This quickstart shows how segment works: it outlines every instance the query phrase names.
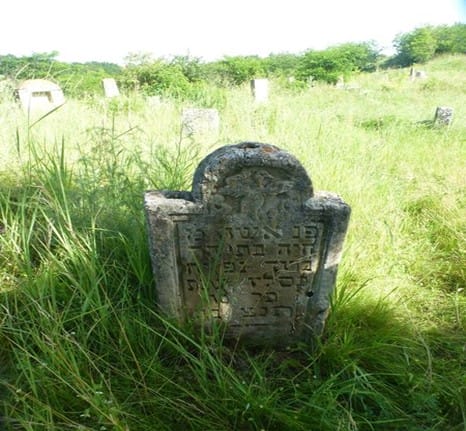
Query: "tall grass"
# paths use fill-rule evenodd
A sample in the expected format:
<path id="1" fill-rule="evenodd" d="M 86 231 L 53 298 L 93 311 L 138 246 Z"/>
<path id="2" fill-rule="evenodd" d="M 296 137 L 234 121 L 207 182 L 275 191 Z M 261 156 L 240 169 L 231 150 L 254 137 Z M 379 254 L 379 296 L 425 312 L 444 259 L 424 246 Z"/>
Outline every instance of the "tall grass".
<path id="1" fill-rule="evenodd" d="M 397 430 L 466 430 L 466 370 L 465 228 L 466 128 L 465 57 L 442 58 L 426 66 L 428 80 L 409 82 L 407 69 L 359 76 L 350 91 L 320 85 L 301 92 L 274 84 L 268 105 L 254 105 L 246 87 L 230 91 L 221 114 L 222 126 L 218 140 L 180 139 L 179 115 L 183 106 L 169 100 L 150 107 L 142 99 L 69 101 L 63 108 L 35 123 L 7 101 L 0 105 L 0 116 L 6 124 L 0 134 L 4 146 L 0 186 L 0 369 L 1 428 L 12 430 Z M 157 314 L 142 203 L 142 194 L 147 188 L 189 190 L 193 171 L 202 157 L 218 146 L 247 139 L 273 143 L 293 152 L 308 170 L 316 189 L 337 191 L 352 207 L 352 219 L 325 335 L 317 346 L 297 345 L 283 351 L 253 349 L 221 342 L 221 334 L 198 333 L 195 328 L 183 327 Z M 455 108 L 455 122 L 448 128 L 434 128 L 431 123 L 436 106 L 448 104 Z"/>

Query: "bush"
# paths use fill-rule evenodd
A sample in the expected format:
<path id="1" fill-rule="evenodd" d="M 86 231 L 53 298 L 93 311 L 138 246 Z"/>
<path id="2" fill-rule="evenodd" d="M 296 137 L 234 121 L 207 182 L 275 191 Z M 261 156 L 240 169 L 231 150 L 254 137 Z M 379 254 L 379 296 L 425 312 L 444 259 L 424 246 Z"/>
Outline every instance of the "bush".
<path id="1" fill-rule="evenodd" d="M 258 56 L 248 56 L 244 57 L 236 56 L 234 57 L 228 57 L 214 64 L 214 72 L 221 82 L 233 85 L 238 85 L 265 74 L 264 62 Z"/>
<path id="2" fill-rule="evenodd" d="M 352 73 L 358 71 L 367 71 L 374 70 L 378 55 L 377 51 L 372 43 L 363 43 L 357 44 L 353 43 L 349 43 L 329 48 L 323 51 L 308 51 L 302 58 L 298 70 L 298 78 L 303 81 L 311 79 L 323 81 L 328 83 L 335 84 L 340 76 L 346 77 Z"/>
<path id="3" fill-rule="evenodd" d="M 434 34 L 437 40 L 437 45 L 436 54 L 444 54 L 449 53 L 454 54 L 459 53 L 466 54 L 466 24 L 459 23 L 452 26 L 439 26 L 434 29 Z"/>
<path id="4" fill-rule="evenodd" d="M 125 69 L 121 80 L 123 87 L 131 90 L 135 90 L 139 89 L 147 95 L 165 95 L 177 97 L 183 96 L 187 93 L 190 84 L 179 65 L 175 64 L 169 64 L 162 60 L 158 59 L 150 62 L 137 65 L 128 65 Z"/>

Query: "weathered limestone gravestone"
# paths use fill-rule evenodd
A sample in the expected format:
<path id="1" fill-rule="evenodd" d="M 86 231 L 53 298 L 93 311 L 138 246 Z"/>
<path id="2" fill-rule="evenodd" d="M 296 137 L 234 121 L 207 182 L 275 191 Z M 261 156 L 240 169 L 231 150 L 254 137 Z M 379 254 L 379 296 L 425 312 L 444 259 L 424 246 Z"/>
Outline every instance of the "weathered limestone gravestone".
<path id="1" fill-rule="evenodd" d="M 192 191 L 150 191 L 145 194 L 145 209 L 148 222 L 152 262 L 158 297 L 158 307 L 165 314 L 181 321 L 192 320 L 209 328 L 215 322 L 224 326 L 225 339 L 238 339 L 256 345 L 287 345 L 295 341 L 309 339 L 322 333 L 329 308 L 329 300 L 335 285 L 337 269 L 351 209 L 335 194 L 324 192 L 314 194 L 310 178 L 295 157 L 273 145 L 246 142 L 240 144 L 222 147 L 209 155 L 200 163 L 194 175 Z"/>
<path id="2" fill-rule="evenodd" d="M 118 97 L 120 94 L 117 84 L 114 78 L 104 78 L 102 81 L 105 97 L 110 98 L 114 97 Z"/>
<path id="3" fill-rule="evenodd" d="M 268 79 L 255 79 L 250 82 L 252 95 L 257 103 L 263 103 L 268 101 L 269 89 L 269 83 Z"/>
<path id="4" fill-rule="evenodd" d="M 62 89 L 56 84 L 50 81 L 42 79 L 25 80 L 17 89 L 17 93 L 22 106 L 26 110 L 51 110 L 65 103 L 64 95 Z"/>
<path id="5" fill-rule="evenodd" d="M 436 110 L 434 120 L 434 124 L 441 126 L 446 126 L 450 125 L 453 119 L 453 112 L 454 112 L 453 108 L 449 107 L 437 107 Z"/>
<path id="6" fill-rule="evenodd" d="M 417 70 L 413 67 L 411 67 L 410 70 L 410 79 L 412 80 L 419 79 L 423 79 L 427 78 L 427 74 L 426 71 L 422 70 Z"/>
<path id="7" fill-rule="evenodd" d="M 187 136 L 211 134 L 218 134 L 220 121 L 218 111 L 215 109 L 191 108 L 184 108 L 182 112 L 182 135 Z"/>

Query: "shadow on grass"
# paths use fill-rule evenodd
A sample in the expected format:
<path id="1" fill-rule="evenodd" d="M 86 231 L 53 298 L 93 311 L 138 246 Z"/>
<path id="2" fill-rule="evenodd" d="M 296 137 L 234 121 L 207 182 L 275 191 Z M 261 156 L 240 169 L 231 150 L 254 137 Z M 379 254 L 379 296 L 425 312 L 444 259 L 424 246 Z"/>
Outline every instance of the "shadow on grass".
<path id="1" fill-rule="evenodd" d="M 13 280 L 14 288 L 2 295 L 1 308 L 6 311 L 0 327 L 0 358 L 7 358 L 8 371 L 1 385 L 7 396 L 3 407 L 11 429 L 33 429 L 27 425 L 34 422 L 36 429 L 112 429 L 209 430 L 220 429 L 255 430 L 465 430 L 464 343 L 460 324 L 455 329 L 445 318 L 426 330 L 387 302 L 366 295 L 362 279 L 355 274 L 342 274 L 324 337 L 315 346 L 299 345 L 280 351 L 273 349 L 254 350 L 222 343 L 221 334 L 209 335 L 176 325 L 156 314 L 145 226 L 137 198 L 127 205 L 100 197 L 102 205 L 87 207 L 85 197 L 71 188 L 55 196 L 43 183 L 21 186 L 2 185 L 1 222 L 4 227 L 0 249 L 2 268 Z M 451 315 L 464 313 L 464 301 L 443 303 L 444 313 Z M 435 218 L 434 231 L 440 229 Z"/>

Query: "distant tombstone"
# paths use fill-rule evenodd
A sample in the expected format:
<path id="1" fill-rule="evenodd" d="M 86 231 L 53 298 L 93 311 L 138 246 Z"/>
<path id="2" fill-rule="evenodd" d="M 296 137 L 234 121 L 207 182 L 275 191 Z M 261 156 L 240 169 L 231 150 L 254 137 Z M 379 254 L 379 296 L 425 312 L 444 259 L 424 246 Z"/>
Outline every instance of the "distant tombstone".
<path id="1" fill-rule="evenodd" d="M 415 71 L 414 67 L 411 67 L 410 69 L 410 73 L 409 75 L 411 80 L 414 80 L 415 78 Z"/>
<path id="2" fill-rule="evenodd" d="M 182 112 L 182 136 L 187 136 L 213 134 L 217 134 L 219 130 L 219 125 L 220 123 L 218 111 L 215 109 L 191 108 L 184 108 Z"/>
<path id="3" fill-rule="evenodd" d="M 114 78 L 104 78 L 102 81 L 105 97 L 110 98 L 114 97 L 118 97 L 120 94 L 117 84 Z"/>
<path id="4" fill-rule="evenodd" d="M 161 105 L 162 101 L 161 97 L 157 95 L 153 95 L 155 96 L 149 96 L 146 98 L 147 102 L 150 107 L 157 107 Z"/>
<path id="5" fill-rule="evenodd" d="M 436 110 L 434 120 L 434 124 L 442 126 L 446 126 L 450 125 L 453 119 L 453 112 L 454 112 L 453 108 L 449 107 L 437 107 Z"/>
<path id="6" fill-rule="evenodd" d="M 409 75 L 411 80 L 419 79 L 423 79 L 427 78 L 427 73 L 423 70 L 417 70 L 413 67 L 411 67 L 410 70 L 410 75 Z"/>
<path id="7" fill-rule="evenodd" d="M 339 89 L 343 89 L 345 88 L 345 84 L 344 77 L 342 76 L 340 76 L 337 81 L 335 85 L 336 88 Z"/>
<path id="8" fill-rule="evenodd" d="M 25 110 L 51 110 L 66 103 L 62 89 L 56 84 L 50 81 L 42 79 L 25 80 L 17 89 L 17 94 L 22 105 Z"/>
<path id="9" fill-rule="evenodd" d="M 266 102 L 268 101 L 269 89 L 269 83 L 268 79 L 255 79 L 251 81 L 251 91 L 253 96 L 255 100 L 255 102 L 261 103 Z"/>
<path id="10" fill-rule="evenodd" d="M 337 269 L 351 209 L 337 195 L 326 192 L 314 193 L 311 181 L 305 170 L 294 156 L 272 145 L 246 142 L 240 144 L 222 147 L 209 155 L 200 163 L 194 174 L 192 191 L 150 191 L 145 193 L 145 210 L 148 223 L 151 257 L 156 285 L 159 310 L 165 314 L 182 322 L 188 320 L 208 328 L 215 324 L 223 328 L 225 339 L 240 340 L 248 344 L 281 346 L 302 340 L 306 341 L 322 334 L 336 280 Z"/>

